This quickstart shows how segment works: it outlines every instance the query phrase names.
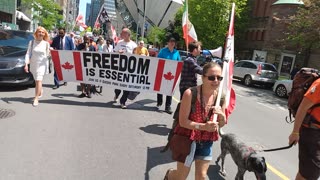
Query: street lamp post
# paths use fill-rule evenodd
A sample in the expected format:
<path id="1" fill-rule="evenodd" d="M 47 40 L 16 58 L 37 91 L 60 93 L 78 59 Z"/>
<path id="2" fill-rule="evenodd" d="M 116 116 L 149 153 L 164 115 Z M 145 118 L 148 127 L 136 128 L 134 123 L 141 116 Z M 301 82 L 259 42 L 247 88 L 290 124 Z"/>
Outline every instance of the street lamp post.
<path id="1" fill-rule="evenodd" d="M 141 35 L 143 39 L 144 37 L 144 35 L 145 31 L 144 33 L 145 29 L 145 22 L 146 12 L 147 0 L 144 0 L 145 4 L 144 2 L 144 12 L 143 21 L 142 28 L 142 32 Z"/>

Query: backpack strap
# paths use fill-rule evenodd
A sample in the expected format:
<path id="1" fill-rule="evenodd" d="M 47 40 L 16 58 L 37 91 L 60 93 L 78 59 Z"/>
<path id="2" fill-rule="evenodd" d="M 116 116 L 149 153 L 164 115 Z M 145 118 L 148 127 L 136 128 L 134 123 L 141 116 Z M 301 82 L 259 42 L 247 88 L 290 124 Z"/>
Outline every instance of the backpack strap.
<path id="1" fill-rule="evenodd" d="M 195 112 L 195 105 L 197 98 L 197 92 L 198 94 L 197 90 L 197 86 L 193 86 L 195 87 L 191 87 L 190 89 L 192 93 L 191 105 L 191 109 L 190 113 Z"/>

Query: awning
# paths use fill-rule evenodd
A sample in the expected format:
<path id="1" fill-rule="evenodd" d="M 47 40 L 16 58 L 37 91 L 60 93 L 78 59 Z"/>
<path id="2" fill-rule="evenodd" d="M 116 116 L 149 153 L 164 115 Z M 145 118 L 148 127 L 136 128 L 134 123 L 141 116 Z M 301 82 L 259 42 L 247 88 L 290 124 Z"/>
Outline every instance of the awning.
<path id="1" fill-rule="evenodd" d="M 31 19 L 27 17 L 24 13 L 20 11 L 16 11 L 16 19 L 21 20 L 28 22 L 31 22 Z"/>

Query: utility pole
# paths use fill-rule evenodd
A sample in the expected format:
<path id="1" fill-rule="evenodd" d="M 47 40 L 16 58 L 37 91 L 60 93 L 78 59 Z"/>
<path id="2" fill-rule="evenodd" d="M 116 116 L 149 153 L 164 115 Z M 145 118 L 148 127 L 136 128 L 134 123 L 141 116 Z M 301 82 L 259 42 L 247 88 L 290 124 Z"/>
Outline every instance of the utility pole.
<path id="1" fill-rule="evenodd" d="M 142 29 L 142 33 L 141 34 L 142 38 L 144 38 L 145 24 L 146 11 L 147 1 L 148 0 L 144 0 L 144 13 L 143 20 Z"/>

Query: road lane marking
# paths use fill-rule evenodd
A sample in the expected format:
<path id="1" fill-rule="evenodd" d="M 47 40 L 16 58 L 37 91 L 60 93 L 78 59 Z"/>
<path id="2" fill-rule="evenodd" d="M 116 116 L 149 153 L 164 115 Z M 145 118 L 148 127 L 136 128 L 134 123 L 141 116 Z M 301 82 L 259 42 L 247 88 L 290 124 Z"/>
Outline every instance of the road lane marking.
<path id="1" fill-rule="evenodd" d="M 289 178 L 276 169 L 268 163 L 265 164 L 267 164 L 267 168 L 272 171 L 272 172 L 278 176 L 283 180 L 291 180 Z"/>
<path id="2" fill-rule="evenodd" d="M 259 104 L 268 108 L 275 110 L 275 108 L 271 106 L 269 106 L 259 102 L 256 102 Z"/>
<path id="3" fill-rule="evenodd" d="M 284 110 L 282 111 L 286 111 L 289 110 L 279 105 L 277 105 L 279 109 Z"/>
<path id="4" fill-rule="evenodd" d="M 271 171 L 276 175 L 282 179 L 283 180 L 290 180 L 290 179 L 275 168 L 268 163 L 265 164 L 267 164 L 267 168 Z M 178 103 L 181 101 L 179 100 L 173 96 L 172 95 L 173 100 Z M 265 106 L 268 107 L 272 109 L 275 109 L 270 107 L 269 106 Z M 264 105 L 265 104 L 259 103 L 258 104 Z M 244 97 L 240 95 L 238 95 L 241 97 Z M 279 108 L 281 108 L 280 106 Z"/>

